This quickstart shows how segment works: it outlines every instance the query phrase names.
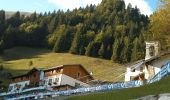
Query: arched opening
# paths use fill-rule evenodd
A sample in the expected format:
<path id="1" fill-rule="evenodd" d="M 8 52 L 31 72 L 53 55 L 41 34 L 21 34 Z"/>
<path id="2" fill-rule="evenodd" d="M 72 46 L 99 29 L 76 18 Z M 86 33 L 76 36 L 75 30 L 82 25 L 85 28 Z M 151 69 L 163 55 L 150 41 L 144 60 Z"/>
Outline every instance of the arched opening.
<path id="1" fill-rule="evenodd" d="M 150 56 L 155 56 L 155 47 L 154 46 L 150 46 L 149 48 L 149 52 Z"/>

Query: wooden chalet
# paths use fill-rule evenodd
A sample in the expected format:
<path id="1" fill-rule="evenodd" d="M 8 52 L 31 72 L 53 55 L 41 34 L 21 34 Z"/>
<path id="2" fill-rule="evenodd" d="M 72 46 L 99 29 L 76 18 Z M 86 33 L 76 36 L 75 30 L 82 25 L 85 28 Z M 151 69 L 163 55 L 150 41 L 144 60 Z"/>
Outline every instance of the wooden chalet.
<path id="1" fill-rule="evenodd" d="M 26 88 L 29 88 L 43 86 L 48 88 L 46 89 L 59 90 L 65 90 L 80 87 L 84 87 L 89 86 L 88 82 L 92 80 L 93 80 L 93 78 L 90 74 L 82 65 L 78 64 L 73 64 L 71 65 L 64 65 L 53 67 L 48 69 L 42 70 L 35 68 L 34 68 L 27 73 L 22 75 L 13 77 L 11 78 L 12 80 L 11 84 L 9 86 L 9 91 L 13 92 L 17 91 L 21 91 Z"/>

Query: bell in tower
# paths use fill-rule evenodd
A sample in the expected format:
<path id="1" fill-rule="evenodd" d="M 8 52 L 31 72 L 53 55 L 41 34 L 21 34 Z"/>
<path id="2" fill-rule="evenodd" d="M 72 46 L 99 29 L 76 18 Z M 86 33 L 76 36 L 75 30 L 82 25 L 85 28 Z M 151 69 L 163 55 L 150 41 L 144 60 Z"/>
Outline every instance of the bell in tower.
<path id="1" fill-rule="evenodd" d="M 147 60 L 158 55 L 159 53 L 159 42 L 155 42 L 153 41 L 151 42 L 146 42 L 146 51 L 145 60 Z"/>

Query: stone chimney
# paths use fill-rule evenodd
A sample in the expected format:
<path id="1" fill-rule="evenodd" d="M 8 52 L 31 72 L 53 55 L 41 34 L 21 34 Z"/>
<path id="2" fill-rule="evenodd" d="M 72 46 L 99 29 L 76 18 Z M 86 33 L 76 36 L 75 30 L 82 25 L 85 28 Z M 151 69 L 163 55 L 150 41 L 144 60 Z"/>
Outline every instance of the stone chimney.
<path id="1" fill-rule="evenodd" d="M 149 41 L 151 42 L 146 42 L 146 51 L 145 60 L 147 60 L 158 55 L 159 55 L 159 42 L 155 41 Z"/>

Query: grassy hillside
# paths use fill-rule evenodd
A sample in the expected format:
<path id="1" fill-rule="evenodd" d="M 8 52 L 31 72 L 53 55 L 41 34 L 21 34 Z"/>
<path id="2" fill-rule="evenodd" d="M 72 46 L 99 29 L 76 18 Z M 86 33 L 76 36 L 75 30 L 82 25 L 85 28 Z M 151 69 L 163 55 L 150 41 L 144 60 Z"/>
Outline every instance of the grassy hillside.
<path id="1" fill-rule="evenodd" d="M 134 99 L 145 96 L 153 94 L 156 95 L 162 93 L 170 93 L 170 77 L 166 77 L 166 78 L 158 82 L 148 85 L 143 86 L 141 87 L 128 89 L 120 90 L 110 91 L 112 92 L 99 93 L 87 95 L 81 96 L 77 96 L 69 98 L 68 100 L 125 100 Z"/>
<path id="2" fill-rule="evenodd" d="M 119 76 L 121 73 L 125 72 L 125 67 L 121 67 L 121 65 L 113 63 L 109 60 L 106 60 L 95 58 L 84 56 L 74 55 L 67 53 L 53 53 L 49 50 L 43 49 L 38 49 L 23 47 L 18 47 L 16 48 L 10 49 L 5 51 L 5 52 L 0 58 L 0 64 L 3 64 L 4 68 L 8 71 L 12 73 L 14 76 L 22 74 L 26 72 L 30 69 L 34 67 L 41 68 L 47 68 L 65 64 L 82 64 L 89 72 L 93 72 L 95 78 L 101 80 L 113 81 L 115 77 Z M 34 65 L 30 66 L 29 67 L 29 62 L 32 61 Z"/>

